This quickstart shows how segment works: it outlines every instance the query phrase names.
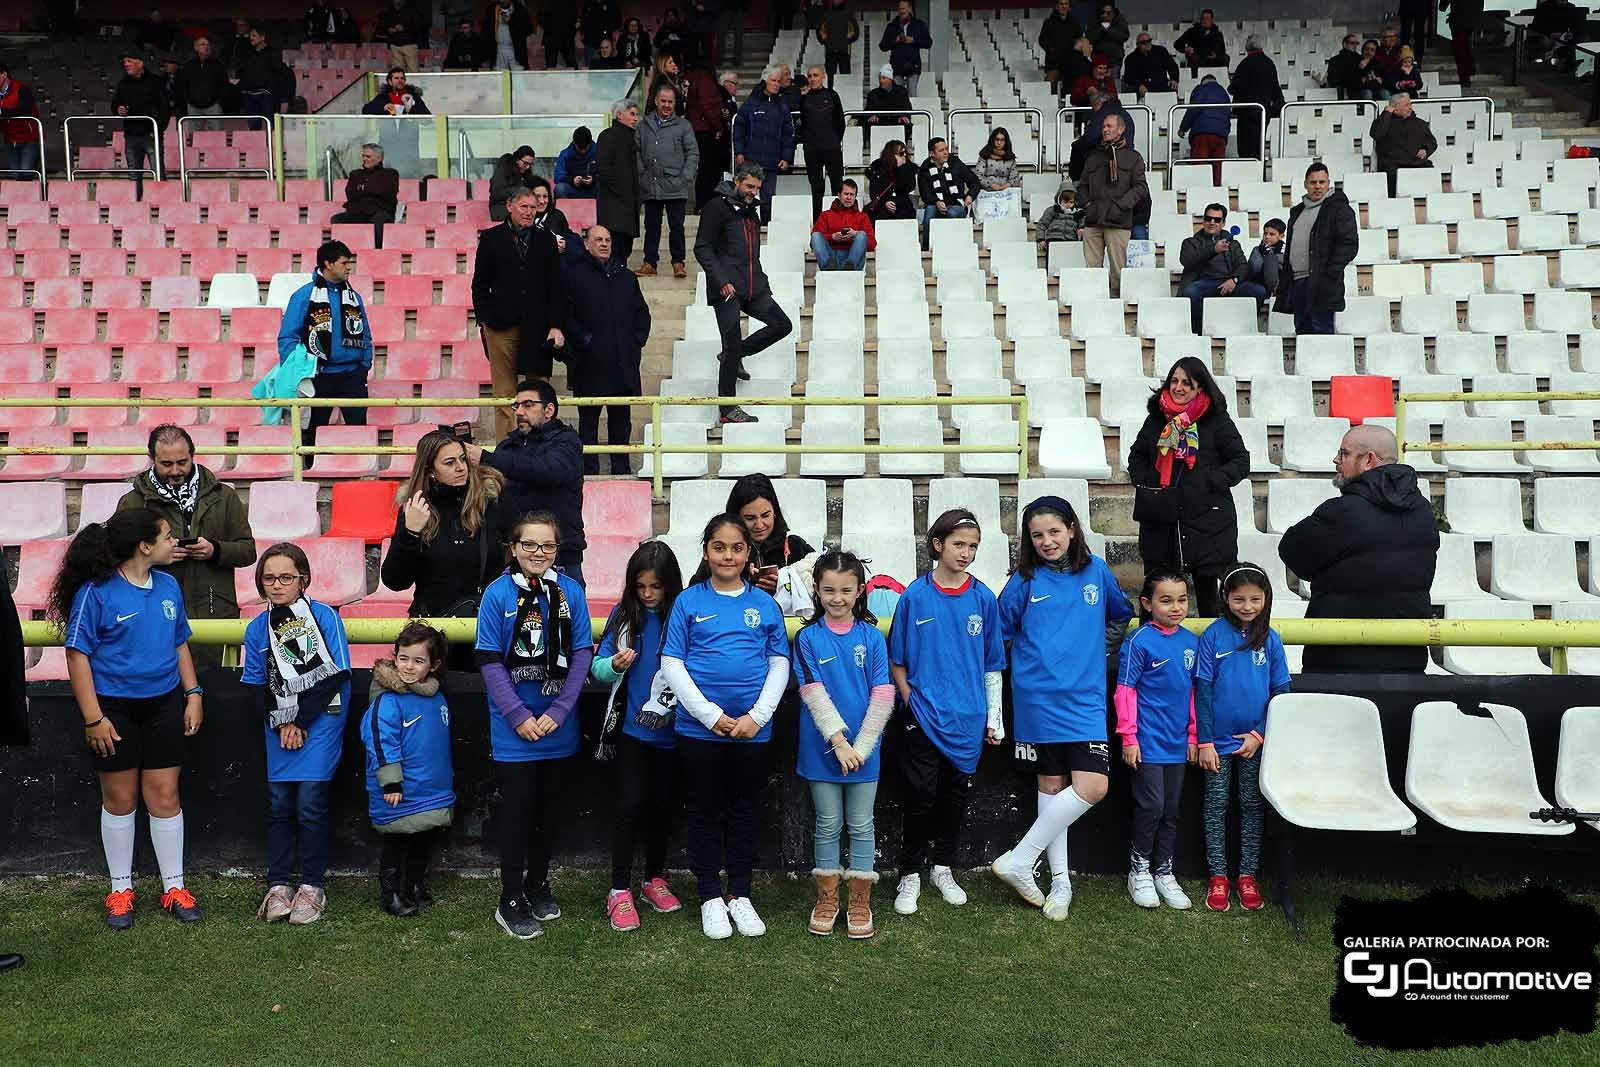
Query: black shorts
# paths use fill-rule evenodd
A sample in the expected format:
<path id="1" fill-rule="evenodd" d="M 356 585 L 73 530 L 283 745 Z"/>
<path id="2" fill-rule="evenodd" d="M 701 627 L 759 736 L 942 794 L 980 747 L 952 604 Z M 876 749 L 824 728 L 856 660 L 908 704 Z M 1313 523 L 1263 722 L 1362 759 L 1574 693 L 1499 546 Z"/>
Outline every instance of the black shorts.
<path id="1" fill-rule="evenodd" d="M 134 769 L 162 769 L 182 765 L 184 739 L 184 699 L 181 688 L 176 688 L 167 694 L 149 698 L 131 698 L 97 695 L 102 712 L 111 722 L 122 740 L 114 742 L 115 750 L 111 756 L 93 758 L 95 771 L 110 772 Z"/>
<path id="2" fill-rule="evenodd" d="M 1013 742 L 1013 758 L 1018 768 L 1040 776 L 1069 776 L 1073 771 L 1088 772 L 1109 775 L 1110 756 L 1108 743 L 1096 741 L 1033 743 Z"/>

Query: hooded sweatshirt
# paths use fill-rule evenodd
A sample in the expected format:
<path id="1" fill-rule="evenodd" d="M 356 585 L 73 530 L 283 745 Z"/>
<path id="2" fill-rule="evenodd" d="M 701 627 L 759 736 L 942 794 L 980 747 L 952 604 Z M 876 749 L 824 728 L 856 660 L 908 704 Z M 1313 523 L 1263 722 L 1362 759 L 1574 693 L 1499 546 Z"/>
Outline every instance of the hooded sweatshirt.
<path id="1" fill-rule="evenodd" d="M 868 251 L 875 249 L 876 244 L 872 221 L 859 205 L 847 208 L 836 197 L 831 206 L 818 216 L 813 232 L 823 235 L 831 247 L 845 249 L 850 247 L 850 241 L 834 241 L 831 234 L 847 229 L 866 233 Z"/>
<path id="2" fill-rule="evenodd" d="M 438 677 L 431 676 L 411 685 L 402 682 L 392 660 L 380 660 L 374 665 L 367 709 L 361 719 L 361 735 L 366 751 L 366 781 L 369 798 L 369 817 L 380 832 L 415 832 L 451 825 L 454 802 L 449 706 L 440 692 Z M 384 799 L 385 790 L 402 794 L 400 803 L 391 807 Z"/>
<path id="3" fill-rule="evenodd" d="M 1070 180 L 1064 180 L 1057 189 L 1053 203 L 1041 215 L 1036 224 L 1036 240 L 1040 242 L 1061 241 L 1075 241 L 1080 239 L 1079 230 L 1082 224 L 1082 211 L 1075 206 L 1067 210 L 1061 207 L 1061 200 L 1064 195 L 1075 190 L 1075 183 Z"/>

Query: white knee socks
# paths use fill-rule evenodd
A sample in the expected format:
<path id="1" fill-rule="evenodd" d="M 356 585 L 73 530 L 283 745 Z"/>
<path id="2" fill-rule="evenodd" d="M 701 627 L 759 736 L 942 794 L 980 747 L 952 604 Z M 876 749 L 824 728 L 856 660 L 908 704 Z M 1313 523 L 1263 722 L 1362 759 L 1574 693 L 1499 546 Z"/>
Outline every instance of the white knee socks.
<path id="1" fill-rule="evenodd" d="M 181 809 L 176 815 L 165 819 L 151 816 L 149 820 L 152 845 L 156 855 L 163 882 L 163 891 L 184 886 L 183 863 L 184 829 L 183 815 Z"/>
<path id="2" fill-rule="evenodd" d="M 1053 796 L 1039 795 L 1039 815 L 1014 851 L 1027 861 L 1036 862 L 1040 854 L 1050 850 L 1052 873 L 1066 874 L 1067 843 L 1065 836 L 1068 827 L 1092 807 L 1070 787 Z M 1057 849 L 1059 852 L 1061 867 L 1058 872 L 1055 866 Z"/>
<path id="3" fill-rule="evenodd" d="M 135 814 L 114 815 L 102 807 L 101 820 L 102 840 L 113 892 L 133 889 L 132 869 L 135 829 Z"/>
<path id="4" fill-rule="evenodd" d="M 1063 831 L 1050 841 L 1046 847 L 1045 852 L 1053 880 L 1066 877 L 1068 873 L 1068 847 L 1067 830 Z M 1054 795 L 1039 792 L 1037 796 L 1037 809 L 1040 816 L 1044 813 L 1050 802 L 1054 799 Z"/>

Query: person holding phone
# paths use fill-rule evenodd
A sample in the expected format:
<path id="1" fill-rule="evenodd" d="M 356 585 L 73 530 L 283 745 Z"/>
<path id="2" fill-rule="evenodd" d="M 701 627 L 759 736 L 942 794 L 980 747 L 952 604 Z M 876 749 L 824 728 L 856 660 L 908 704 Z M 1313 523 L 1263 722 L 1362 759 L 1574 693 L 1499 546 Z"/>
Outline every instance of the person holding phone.
<path id="1" fill-rule="evenodd" d="M 813 609 L 812 570 L 819 553 L 805 539 L 791 532 L 785 519 L 772 481 L 765 474 L 752 474 L 739 479 L 730 491 L 726 511 L 739 517 L 750 532 L 752 542 L 747 573 L 752 584 L 775 598 L 786 616 L 809 616 Z"/>
<path id="2" fill-rule="evenodd" d="M 845 179 L 831 207 L 818 216 L 811 238 L 811 248 L 816 257 L 819 270 L 864 270 L 867 253 L 876 247 L 872 218 L 860 207 L 858 187 L 854 179 Z"/>

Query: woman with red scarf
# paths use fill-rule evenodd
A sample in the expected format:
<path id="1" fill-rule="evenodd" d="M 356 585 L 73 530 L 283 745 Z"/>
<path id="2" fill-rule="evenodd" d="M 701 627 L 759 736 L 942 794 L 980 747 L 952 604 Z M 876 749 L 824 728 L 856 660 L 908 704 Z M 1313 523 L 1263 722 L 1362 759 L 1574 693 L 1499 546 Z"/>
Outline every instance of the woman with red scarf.
<path id="1" fill-rule="evenodd" d="M 1140 524 L 1140 550 L 1146 570 L 1168 565 L 1190 575 L 1195 583 L 1198 615 L 1215 617 L 1219 606 L 1218 583 L 1223 569 L 1237 558 L 1237 522 L 1231 488 L 1248 476 L 1251 458 L 1228 412 L 1226 400 L 1202 360 L 1185 356 L 1173 364 L 1161 389 L 1151 396 L 1148 415 L 1128 454 L 1127 468 L 1136 492 L 1134 517 Z"/>

